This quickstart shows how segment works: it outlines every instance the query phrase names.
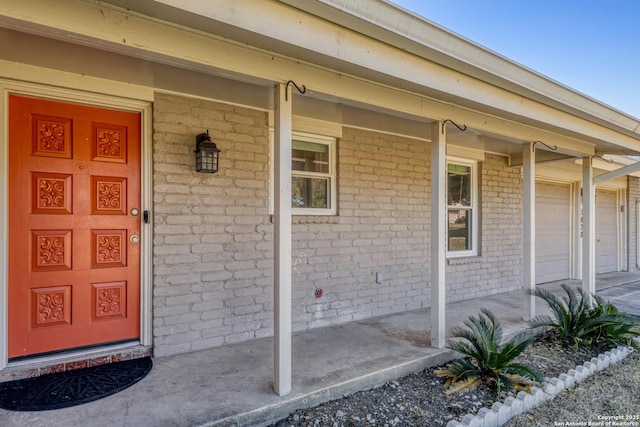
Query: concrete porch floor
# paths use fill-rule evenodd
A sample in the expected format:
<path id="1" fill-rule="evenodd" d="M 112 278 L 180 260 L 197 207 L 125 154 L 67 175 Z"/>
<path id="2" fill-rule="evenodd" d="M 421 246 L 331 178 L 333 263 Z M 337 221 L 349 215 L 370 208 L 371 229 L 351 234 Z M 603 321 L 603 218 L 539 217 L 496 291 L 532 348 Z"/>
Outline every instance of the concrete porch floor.
<path id="1" fill-rule="evenodd" d="M 5 426 L 137 426 L 243 426 L 266 425 L 287 415 L 295 409 L 312 406 L 360 390 L 364 390 L 427 367 L 444 363 L 453 357 L 451 350 L 430 348 L 430 317 L 429 308 L 296 333 L 293 337 L 293 382 L 291 395 L 280 397 L 272 392 L 273 370 L 273 339 L 263 339 L 175 356 L 154 359 L 154 368 L 146 378 L 132 387 L 107 398 L 75 407 L 43 412 L 17 412 L 0 410 L 0 425 Z M 523 293 L 518 291 L 461 302 L 447 304 L 447 327 L 460 324 L 471 314 L 477 314 L 482 306 L 497 314 L 507 335 L 527 328 L 522 319 Z M 597 289 L 602 296 L 613 301 L 625 310 L 640 314 L 640 273 L 611 273 L 597 276 Z M 571 280 L 540 285 L 552 289 L 559 289 L 560 282 L 578 286 L 580 282 Z M 542 306 L 538 303 L 538 314 Z"/>

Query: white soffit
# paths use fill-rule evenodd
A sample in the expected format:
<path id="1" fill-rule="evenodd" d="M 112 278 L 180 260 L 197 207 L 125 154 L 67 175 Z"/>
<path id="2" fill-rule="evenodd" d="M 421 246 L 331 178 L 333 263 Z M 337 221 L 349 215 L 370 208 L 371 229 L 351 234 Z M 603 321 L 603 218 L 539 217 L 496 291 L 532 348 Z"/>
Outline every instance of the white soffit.
<path id="1" fill-rule="evenodd" d="M 280 2 L 260 0 L 219 0 L 215 4 L 182 0 L 136 0 L 111 0 L 115 4 L 129 4 L 135 11 L 155 6 L 167 13 L 167 4 L 172 5 L 175 15 L 170 22 L 128 11 L 107 9 L 105 3 L 69 2 L 67 8 L 61 8 L 46 0 L 4 0 L 0 5 L 0 26 L 60 38 L 102 49 L 207 73 L 216 68 L 221 76 L 245 76 L 253 81 L 279 81 L 289 78 L 298 78 L 315 84 L 308 93 L 324 93 L 433 119 L 455 119 L 481 130 L 502 134 L 527 141 L 540 140 L 551 143 L 556 139 L 561 140 L 578 151 L 588 153 L 594 149 L 589 146 L 607 143 L 621 153 L 640 152 L 639 135 L 605 124 L 579 117 L 422 58 L 403 49 L 336 25 L 334 17 L 315 17 Z M 302 55 L 316 54 L 318 64 L 312 64 L 277 55 L 276 51 L 261 51 L 242 44 L 242 39 L 221 40 L 218 27 L 231 28 L 228 37 L 243 33 L 245 37 L 253 34 L 252 39 L 281 48 L 285 40 Z M 367 70 L 366 78 L 341 74 L 332 69 L 321 66 L 323 59 L 331 56 L 356 70 Z M 180 20 L 185 15 L 199 22 L 202 28 L 193 31 Z M 401 82 L 416 82 L 424 88 L 423 92 L 403 89 Z M 376 74 L 393 76 L 397 86 L 386 84 L 384 80 L 375 80 Z M 424 91 L 442 94 L 442 98 L 429 98 Z M 316 0 L 302 3 L 323 6 L 324 2 Z M 375 5 L 390 5 L 379 0 L 371 0 Z M 406 13 L 392 5 L 394 13 Z M 325 6 L 330 11 L 336 12 L 336 7 Z M 420 20 L 420 27 L 424 27 L 426 21 Z M 383 33 L 382 27 L 374 27 Z"/>
<path id="2" fill-rule="evenodd" d="M 587 95 L 581 93 L 511 60 L 416 14 L 384 0 L 278 0 L 311 13 L 328 16 L 335 22 L 429 60 L 476 77 L 482 80 L 562 110 L 581 116 L 587 116 L 604 124 L 614 125 L 636 134 L 640 131 L 640 121 L 630 115 L 613 108 Z"/>
<path id="3" fill-rule="evenodd" d="M 474 109 L 536 126 L 542 126 L 597 144 L 601 141 L 614 142 L 628 152 L 640 152 L 640 134 L 635 132 L 640 125 L 638 121 L 509 60 L 422 18 L 381 0 L 281 0 L 269 2 L 262 0 L 234 0 L 232 4 L 222 1 L 212 3 L 181 0 L 157 0 L 155 4 L 169 6 L 178 11 L 233 27 L 229 34 L 251 44 L 256 42 L 256 34 L 262 36 L 258 46 L 296 55 L 302 58 L 386 84 Z M 289 5 L 310 15 L 302 14 L 284 5 Z M 128 0 L 112 0 L 117 4 Z"/>

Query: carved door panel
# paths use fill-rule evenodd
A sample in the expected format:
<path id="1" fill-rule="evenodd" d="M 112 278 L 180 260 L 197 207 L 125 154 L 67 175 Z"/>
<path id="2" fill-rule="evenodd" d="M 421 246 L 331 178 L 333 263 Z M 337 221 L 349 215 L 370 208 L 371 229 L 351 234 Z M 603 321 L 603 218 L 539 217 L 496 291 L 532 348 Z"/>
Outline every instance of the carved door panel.
<path id="1" fill-rule="evenodd" d="M 140 217 L 135 210 L 140 210 L 140 114 L 117 111 L 11 95 L 9 101 L 9 352 L 10 358 L 133 339 L 139 337 L 140 249 L 135 236 L 140 236 Z"/>

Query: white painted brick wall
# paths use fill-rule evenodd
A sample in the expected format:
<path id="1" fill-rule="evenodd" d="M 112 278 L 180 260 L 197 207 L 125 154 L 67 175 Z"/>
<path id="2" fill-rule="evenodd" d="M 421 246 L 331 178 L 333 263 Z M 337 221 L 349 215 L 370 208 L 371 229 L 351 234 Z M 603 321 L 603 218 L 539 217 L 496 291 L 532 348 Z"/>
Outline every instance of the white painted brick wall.
<path id="1" fill-rule="evenodd" d="M 428 247 L 425 243 L 428 225 L 427 198 L 428 171 L 425 165 L 428 160 L 428 146 L 418 141 L 360 130 L 345 128 L 338 144 L 338 217 L 336 223 L 317 223 L 293 224 L 294 251 L 293 258 L 294 281 L 293 304 L 294 329 L 304 329 L 366 318 L 377 315 L 425 307 L 428 290 L 426 286 Z M 323 288 L 324 295 L 320 300 L 314 297 L 315 288 Z M 376 272 L 382 273 L 383 283 L 378 285 L 375 281 Z"/>
<path id="2" fill-rule="evenodd" d="M 157 357 L 273 335 L 273 226 L 269 212 L 269 150 L 267 113 L 220 103 L 158 93 L 154 105 L 153 155 L 154 159 L 154 338 Z M 293 225 L 293 329 L 300 330 L 367 318 L 378 315 L 422 308 L 429 305 L 429 250 L 430 149 L 426 142 L 345 127 L 338 145 L 338 215 L 334 217 L 297 217 Z M 507 167 L 505 158 L 489 155 L 481 168 L 482 256 L 447 266 L 447 296 L 450 301 L 518 288 L 521 280 L 521 182 L 519 172 Z M 195 136 L 207 129 L 221 151 L 219 173 L 212 175 L 195 173 L 194 162 Z M 323 288 L 324 296 L 318 300 L 314 295 L 316 288 Z M 382 272 L 383 284 L 375 283 L 375 272 Z"/>
<path id="3" fill-rule="evenodd" d="M 523 254 L 522 231 L 522 179 L 518 168 L 509 168 L 505 157 L 487 154 L 480 166 L 480 183 L 479 187 L 480 199 L 480 253 L 478 257 L 458 260 L 450 260 L 447 267 L 447 301 L 451 302 L 476 297 L 480 297 L 522 288 L 522 258 Z"/>
<path id="4" fill-rule="evenodd" d="M 259 315 L 273 310 L 271 288 L 265 284 L 272 282 L 272 268 L 259 268 L 258 263 L 272 256 L 272 248 L 265 246 L 258 248 L 259 244 L 272 239 L 268 211 L 268 134 L 266 113 L 233 106 L 158 93 L 154 106 L 154 218 L 154 335 L 156 356 L 168 355 L 255 338 L 257 331 L 272 328 L 272 316 Z M 207 130 L 222 152 L 219 173 L 212 175 L 195 173 L 194 162 L 195 135 Z"/>

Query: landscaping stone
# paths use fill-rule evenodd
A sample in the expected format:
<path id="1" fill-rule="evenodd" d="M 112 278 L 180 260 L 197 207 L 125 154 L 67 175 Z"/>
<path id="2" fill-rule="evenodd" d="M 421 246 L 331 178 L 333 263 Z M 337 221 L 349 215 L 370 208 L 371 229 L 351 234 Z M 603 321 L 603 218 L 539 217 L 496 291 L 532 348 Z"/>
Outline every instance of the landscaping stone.
<path id="1" fill-rule="evenodd" d="M 433 368 L 391 382 L 375 389 L 354 394 L 310 409 L 297 411 L 288 418 L 277 423 L 277 427 L 328 425 L 386 425 L 420 425 L 436 427 L 498 427 L 522 413 L 533 410 L 548 401 L 553 400 L 567 388 L 580 387 L 579 383 L 598 370 L 598 362 L 602 366 L 608 360 L 610 365 L 625 358 L 631 351 L 625 347 L 618 348 L 584 363 L 571 357 L 576 357 L 560 347 L 531 345 L 531 353 L 520 362 L 539 361 L 535 367 L 544 373 L 557 372 L 540 387 L 533 386 L 530 394 L 523 391 L 507 397 L 503 402 L 494 402 L 495 396 L 483 385 L 472 391 L 457 392 L 445 397 L 443 386 L 445 379 L 435 376 Z M 559 363 L 563 363 L 563 369 L 559 370 Z M 554 351 L 549 353 L 549 347 Z M 572 364 L 566 363 L 572 359 Z"/>
<path id="2" fill-rule="evenodd" d="M 569 373 L 574 370 L 570 370 L 568 374 L 560 374 L 559 379 L 564 383 L 564 387 L 565 389 L 569 389 L 575 387 L 576 383 L 575 377 Z"/>
<path id="3" fill-rule="evenodd" d="M 517 399 L 521 401 L 523 406 L 523 411 L 527 411 L 535 407 L 535 400 L 533 396 L 531 394 L 524 391 L 520 391 L 517 395 Z"/>
<path id="4" fill-rule="evenodd" d="M 511 413 L 509 407 L 500 402 L 495 402 L 492 406 L 492 411 L 496 413 L 498 421 L 498 425 L 501 425 L 507 422 L 510 418 Z"/>
<path id="5" fill-rule="evenodd" d="M 514 397 L 511 396 L 506 398 L 504 402 L 505 406 L 509 407 L 510 414 L 518 414 L 522 412 L 524 407 L 523 402 L 520 400 Z"/>
<path id="6" fill-rule="evenodd" d="M 462 425 L 466 426 L 467 427 L 484 427 L 483 422 L 476 416 L 471 414 L 467 414 L 463 417 L 462 421 Z"/>
<path id="7" fill-rule="evenodd" d="M 586 367 L 582 366 L 576 366 L 575 370 L 576 374 L 576 378 L 577 382 L 581 382 L 589 376 L 589 371 Z"/>
<path id="8" fill-rule="evenodd" d="M 484 423 L 484 427 L 493 427 L 498 426 L 498 420 L 497 413 L 483 406 L 478 412 L 477 417 Z"/>
<path id="9" fill-rule="evenodd" d="M 593 361 L 587 361 L 589 362 L 585 362 L 583 365 L 588 371 L 588 375 L 591 375 L 597 371 L 597 365 L 592 362 Z"/>

